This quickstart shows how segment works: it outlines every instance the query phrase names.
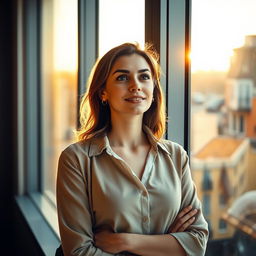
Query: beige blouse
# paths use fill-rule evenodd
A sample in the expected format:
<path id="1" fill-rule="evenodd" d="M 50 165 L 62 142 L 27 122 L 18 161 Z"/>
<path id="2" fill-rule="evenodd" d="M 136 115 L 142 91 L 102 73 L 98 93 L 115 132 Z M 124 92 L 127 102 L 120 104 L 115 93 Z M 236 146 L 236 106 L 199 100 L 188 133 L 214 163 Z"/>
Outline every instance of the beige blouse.
<path id="1" fill-rule="evenodd" d="M 64 254 L 68 256 L 73 255 L 104 256 L 111 255 L 94 246 L 94 229 L 108 228 L 114 232 L 126 232 L 142 234 L 165 234 L 181 209 L 191 204 L 195 208 L 200 209 L 197 219 L 186 232 L 170 233 L 176 238 L 186 251 L 188 256 L 204 256 L 208 234 L 207 224 L 202 214 L 201 205 L 196 193 L 196 189 L 192 180 L 189 165 L 189 160 L 187 154 L 181 146 L 173 142 L 165 140 L 157 141 L 147 127 L 145 130 L 152 145 L 148 157 L 141 181 L 121 158 L 111 149 L 107 136 L 99 137 L 75 143 L 66 148 L 60 156 L 59 161 L 57 180 L 57 207 L 60 233 Z"/>

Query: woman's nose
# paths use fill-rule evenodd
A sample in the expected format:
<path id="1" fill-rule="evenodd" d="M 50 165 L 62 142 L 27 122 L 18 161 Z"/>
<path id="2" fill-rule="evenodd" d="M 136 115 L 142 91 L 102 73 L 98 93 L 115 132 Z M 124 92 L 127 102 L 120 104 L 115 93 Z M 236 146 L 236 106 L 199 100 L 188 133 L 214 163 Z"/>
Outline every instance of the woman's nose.
<path id="1" fill-rule="evenodd" d="M 130 93 L 131 92 L 141 91 L 141 87 L 139 81 L 134 80 L 132 81 L 131 82 L 128 89 L 129 89 Z"/>

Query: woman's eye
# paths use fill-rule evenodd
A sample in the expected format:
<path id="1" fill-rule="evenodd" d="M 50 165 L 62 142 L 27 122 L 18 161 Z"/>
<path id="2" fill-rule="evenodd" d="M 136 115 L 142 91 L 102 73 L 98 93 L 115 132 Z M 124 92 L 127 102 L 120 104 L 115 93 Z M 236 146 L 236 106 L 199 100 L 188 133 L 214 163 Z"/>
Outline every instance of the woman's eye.
<path id="1" fill-rule="evenodd" d="M 143 74 L 140 76 L 142 80 L 146 80 L 150 79 L 150 75 L 147 74 Z"/>
<path id="2" fill-rule="evenodd" d="M 116 80 L 119 81 L 127 81 L 128 80 L 128 76 L 126 75 L 121 75 L 117 77 Z"/>

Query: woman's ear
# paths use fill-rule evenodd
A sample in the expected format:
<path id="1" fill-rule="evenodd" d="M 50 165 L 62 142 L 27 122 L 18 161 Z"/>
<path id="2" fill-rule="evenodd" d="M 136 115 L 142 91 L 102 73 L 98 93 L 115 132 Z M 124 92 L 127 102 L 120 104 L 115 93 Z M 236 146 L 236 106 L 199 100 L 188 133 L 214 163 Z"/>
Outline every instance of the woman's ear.
<path id="1" fill-rule="evenodd" d="M 100 99 L 103 101 L 107 101 L 107 94 L 105 90 L 103 89 L 99 94 Z"/>

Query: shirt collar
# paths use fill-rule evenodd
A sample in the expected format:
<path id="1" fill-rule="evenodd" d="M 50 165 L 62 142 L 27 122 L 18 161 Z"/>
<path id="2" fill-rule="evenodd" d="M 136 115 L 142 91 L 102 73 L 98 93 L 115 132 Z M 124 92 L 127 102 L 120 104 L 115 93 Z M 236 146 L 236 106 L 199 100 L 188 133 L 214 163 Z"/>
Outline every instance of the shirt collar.
<path id="1" fill-rule="evenodd" d="M 150 128 L 145 125 L 144 124 L 143 129 L 147 136 L 150 143 L 158 153 L 158 148 L 162 149 L 165 153 L 170 154 L 171 154 L 168 149 L 168 147 L 167 147 L 164 139 L 157 139 L 154 135 L 150 129 Z"/>
<path id="2" fill-rule="evenodd" d="M 105 149 L 109 155 L 112 151 L 108 138 L 106 134 L 96 137 L 90 139 L 89 156 L 89 157 L 94 156 L 100 155 Z M 157 153 L 159 148 L 165 152 L 165 153 L 170 154 L 170 153 L 166 145 L 165 140 L 161 139 L 159 140 L 155 137 L 150 129 L 145 125 L 144 124 L 143 129 L 147 136 L 150 143 Z"/>

